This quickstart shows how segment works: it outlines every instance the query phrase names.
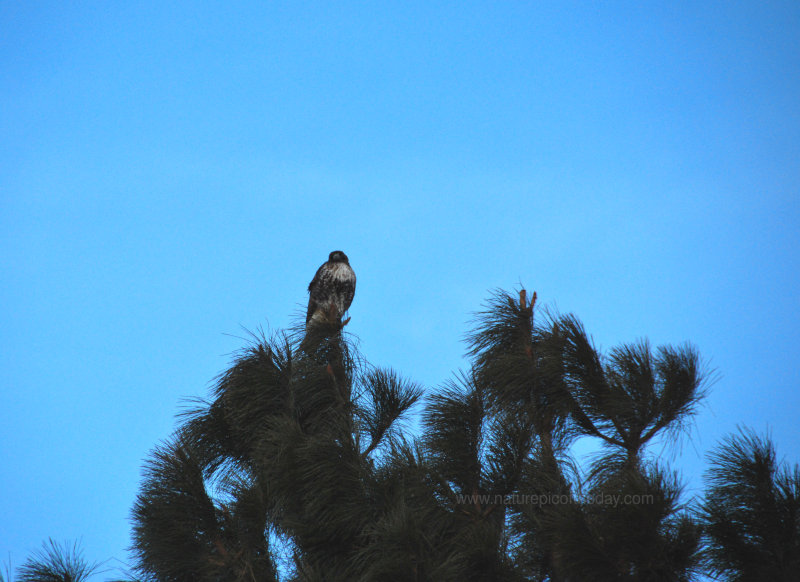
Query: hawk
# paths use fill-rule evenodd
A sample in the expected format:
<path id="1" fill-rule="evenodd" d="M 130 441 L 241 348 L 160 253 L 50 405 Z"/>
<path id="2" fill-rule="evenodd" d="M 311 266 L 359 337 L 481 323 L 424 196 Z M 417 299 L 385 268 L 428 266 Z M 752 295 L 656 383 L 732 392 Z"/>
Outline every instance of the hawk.
<path id="1" fill-rule="evenodd" d="M 356 277 L 344 252 L 340 251 L 332 251 L 329 256 L 328 261 L 322 264 L 317 271 L 308 288 L 310 296 L 307 310 L 306 327 L 310 325 L 312 320 L 316 322 L 321 321 L 338 323 L 351 304 L 355 293 Z"/>

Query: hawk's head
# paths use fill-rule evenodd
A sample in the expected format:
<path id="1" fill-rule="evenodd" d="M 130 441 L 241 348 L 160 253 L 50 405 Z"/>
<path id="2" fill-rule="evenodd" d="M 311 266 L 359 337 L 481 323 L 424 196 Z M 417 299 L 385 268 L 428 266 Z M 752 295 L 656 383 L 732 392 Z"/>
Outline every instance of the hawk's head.
<path id="1" fill-rule="evenodd" d="M 337 251 L 330 252 L 329 259 L 330 262 L 340 262 L 349 263 L 348 258 L 343 251 Z"/>

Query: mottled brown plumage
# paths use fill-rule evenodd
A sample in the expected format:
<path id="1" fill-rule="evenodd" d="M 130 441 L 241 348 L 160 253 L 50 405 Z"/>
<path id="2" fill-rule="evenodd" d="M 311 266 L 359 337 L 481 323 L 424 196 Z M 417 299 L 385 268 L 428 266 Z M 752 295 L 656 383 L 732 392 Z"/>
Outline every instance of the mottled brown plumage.
<path id="1" fill-rule="evenodd" d="M 317 271 L 308 288 L 310 297 L 307 311 L 306 324 L 307 328 L 312 321 L 322 321 L 338 323 L 351 304 L 355 293 L 356 277 L 347 257 L 342 251 L 334 251 L 330 253 L 328 261 L 322 264 Z"/>

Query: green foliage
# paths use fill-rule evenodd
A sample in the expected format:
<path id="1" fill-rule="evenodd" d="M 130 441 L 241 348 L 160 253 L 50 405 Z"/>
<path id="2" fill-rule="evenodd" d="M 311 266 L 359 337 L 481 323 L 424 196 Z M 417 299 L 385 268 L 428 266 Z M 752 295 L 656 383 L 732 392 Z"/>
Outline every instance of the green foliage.
<path id="1" fill-rule="evenodd" d="M 339 325 L 324 323 L 269 338 L 259 335 L 218 379 L 210 400 L 197 402 L 184 416 L 176 435 L 152 453 L 134 509 L 134 549 L 139 576 L 154 581 L 213 580 L 392 581 L 686 581 L 698 579 L 701 531 L 697 521 L 681 502 L 681 480 L 649 455 L 647 445 L 660 435 L 673 436 L 684 428 L 704 394 L 707 376 L 697 351 L 690 346 L 652 348 L 647 341 L 623 345 L 601 354 L 577 318 L 540 311 L 523 290 L 515 296 L 499 291 L 492 296 L 467 337 L 471 366 L 423 399 L 420 436 L 411 439 L 402 424 L 423 396 L 422 388 L 391 370 L 371 367 Z M 595 439 L 602 452 L 582 468 L 570 454 L 573 442 L 580 437 Z M 782 476 L 776 487 L 786 493 L 764 511 L 796 501 L 796 482 Z M 291 563 L 275 566 L 288 551 Z"/>
<path id="2" fill-rule="evenodd" d="M 17 570 L 16 581 L 21 582 L 84 582 L 98 569 L 99 565 L 95 563 L 90 563 L 85 560 L 76 541 L 71 547 L 67 544 L 60 545 L 50 538 L 39 551 L 34 552 Z"/>
<path id="3" fill-rule="evenodd" d="M 683 427 L 704 395 L 704 387 L 707 377 L 696 349 L 689 345 L 679 347 L 661 346 L 654 353 L 648 342 L 622 345 L 605 356 L 597 352 L 582 325 L 574 316 L 564 316 L 555 323 L 555 332 L 561 339 L 565 382 L 573 399 L 573 418 L 583 434 L 599 437 L 607 446 L 624 449 L 631 458 L 635 458 L 641 449 L 659 433 L 666 430 L 676 432 Z"/>
<path id="4" fill-rule="evenodd" d="M 310 580 L 324 572 L 324 579 L 354 579 L 356 555 L 366 543 L 367 529 L 381 513 L 376 466 L 389 463 L 378 458 L 397 446 L 397 429 L 404 415 L 421 395 L 421 389 L 392 372 L 362 365 L 353 346 L 339 330 L 330 333 L 305 335 L 300 346 L 287 335 L 257 338 L 255 344 L 237 355 L 231 368 L 219 377 L 210 402 L 203 402 L 187 413 L 175 439 L 157 450 L 146 467 L 145 481 L 134 508 L 134 551 L 138 559 L 138 573 L 160 580 L 267 580 L 276 578 L 275 553 L 270 550 L 268 533 L 291 541 L 295 576 Z"/>
<path id="5" fill-rule="evenodd" d="M 708 488 L 701 512 L 708 542 L 705 557 L 710 570 L 723 579 L 732 581 L 765 580 L 785 581 L 796 580 L 800 567 L 800 468 L 777 463 L 775 449 L 770 439 L 762 438 L 750 431 L 742 430 L 739 434 L 730 436 L 709 456 L 711 465 L 706 477 Z"/>

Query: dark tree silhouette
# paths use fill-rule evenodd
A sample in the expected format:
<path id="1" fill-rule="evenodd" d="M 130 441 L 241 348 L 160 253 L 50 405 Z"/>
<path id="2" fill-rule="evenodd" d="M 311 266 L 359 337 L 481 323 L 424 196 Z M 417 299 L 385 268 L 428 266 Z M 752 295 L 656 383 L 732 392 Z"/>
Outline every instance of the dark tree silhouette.
<path id="1" fill-rule="evenodd" d="M 701 512 L 707 539 L 705 558 L 712 574 L 728 581 L 770 580 L 788 582 L 797 580 L 800 572 L 800 467 L 778 463 L 772 442 L 748 430 L 741 430 L 739 434 L 728 436 L 718 448 L 709 455 L 711 464 L 706 476 L 708 488 Z"/>
<path id="2" fill-rule="evenodd" d="M 506 419 L 513 418 L 533 436 L 523 449 L 521 479 L 514 488 L 524 503 L 509 505 L 517 565 L 525 564 L 528 580 L 691 580 L 697 569 L 698 529 L 679 501 L 680 487 L 676 478 L 645 455 L 646 444 L 663 431 L 679 431 L 702 397 L 705 378 L 697 351 L 690 347 L 661 347 L 654 353 L 646 342 L 618 347 L 607 356 L 598 352 L 575 316 L 549 316 L 541 327 L 533 325 L 533 308 L 522 291 L 518 301 L 501 291 L 495 295 L 470 338 L 479 376 L 492 395 L 492 402 L 504 426 L 516 426 Z M 578 436 L 595 437 L 607 452 L 592 463 L 588 475 L 581 479 L 569 454 L 569 444 Z M 524 495 L 531 493 L 538 502 L 532 503 Z"/>
<path id="3" fill-rule="evenodd" d="M 698 526 L 681 504 L 679 479 L 647 453 L 648 444 L 657 436 L 682 430 L 702 395 L 705 378 L 698 353 L 690 346 L 652 348 L 645 342 L 622 346 L 604 354 L 598 351 L 576 317 L 542 313 L 524 290 L 513 296 L 498 290 L 479 315 L 467 340 L 472 366 L 426 397 L 421 414 L 422 433 L 413 439 L 402 429 L 410 410 L 423 396 L 422 388 L 392 370 L 370 366 L 338 323 L 301 327 L 293 334 L 260 335 L 218 380 L 211 396 L 185 415 L 175 435 L 152 453 L 134 509 L 133 548 L 140 577 L 161 581 L 207 580 L 390 581 L 568 581 L 581 580 L 678 581 L 695 579 L 700 536 Z M 604 450 L 583 472 L 569 452 L 577 437 L 590 437 Z M 291 561 L 278 564 L 287 552 Z"/>
<path id="4" fill-rule="evenodd" d="M 41 549 L 34 552 L 17 570 L 16 581 L 21 582 L 84 582 L 94 573 L 98 570 L 99 564 L 86 562 L 76 541 L 71 546 L 66 543 L 60 544 L 51 539 L 43 544 Z"/>

